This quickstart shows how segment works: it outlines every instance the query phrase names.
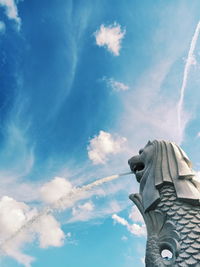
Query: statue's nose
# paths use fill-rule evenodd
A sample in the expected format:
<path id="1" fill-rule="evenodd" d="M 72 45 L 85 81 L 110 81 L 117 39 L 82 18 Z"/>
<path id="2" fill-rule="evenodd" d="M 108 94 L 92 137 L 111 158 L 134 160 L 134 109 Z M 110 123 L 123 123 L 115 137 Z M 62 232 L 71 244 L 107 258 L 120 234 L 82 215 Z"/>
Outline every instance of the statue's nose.
<path id="1" fill-rule="evenodd" d="M 128 163 L 131 169 L 131 165 L 133 164 L 133 157 L 129 159 L 128 162 Z"/>
<path id="2" fill-rule="evenodd" d="M 140 157 L 141 156 L 137 155 L 132 157 L 128 160 L 128 164 L 131 165 L 137 163 L 139 161 Z"/>

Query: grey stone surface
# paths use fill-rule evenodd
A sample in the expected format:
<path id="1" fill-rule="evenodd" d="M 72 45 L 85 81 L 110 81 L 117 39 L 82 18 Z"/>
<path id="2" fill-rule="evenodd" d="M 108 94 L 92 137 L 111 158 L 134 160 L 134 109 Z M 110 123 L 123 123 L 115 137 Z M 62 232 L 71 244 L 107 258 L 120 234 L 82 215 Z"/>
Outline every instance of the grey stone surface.
<path id="1" fill-rule="evenodd" d="M 139 151 L 139 155 L 132 157 L 129 161 L 130 168 L 134 173 L 138 182 L 140 183 L 140 189 L 139 193 L 130 195 L 130 199 L 136 204 L 142 215 L 146 224 L 148 237 L 147 235 L 146 256 L 145 261 L 147 267 L 182 266 L 192 266 L 196 267 L 200 266 L 200 190 L 200 186 L 191 167 L 191 162 L 181 148 L 172 142 L 160 141 L 156 140 L 152 142 L 149 141 L 145 147 Z M 168 258 L 164 255 L 167 251 Z"/>

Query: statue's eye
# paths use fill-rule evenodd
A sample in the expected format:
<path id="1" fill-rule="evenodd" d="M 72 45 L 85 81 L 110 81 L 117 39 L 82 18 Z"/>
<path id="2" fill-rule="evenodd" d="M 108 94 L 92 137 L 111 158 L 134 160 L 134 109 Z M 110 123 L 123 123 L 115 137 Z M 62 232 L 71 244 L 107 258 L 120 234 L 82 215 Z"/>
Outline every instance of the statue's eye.
<path id="1" fill-rule="evenodd" d="M 163 249 L 160 254 L 161 254 L 162 259 L 166 261 L 170 261 L 173 257 L 173 253 L 168 249 Z"/>
<path id="2" fill-rule="evenodd" d="M 141 153 L 145 150 L 141 149 L 139 150 L 139 154 L 143 154 Z"/>

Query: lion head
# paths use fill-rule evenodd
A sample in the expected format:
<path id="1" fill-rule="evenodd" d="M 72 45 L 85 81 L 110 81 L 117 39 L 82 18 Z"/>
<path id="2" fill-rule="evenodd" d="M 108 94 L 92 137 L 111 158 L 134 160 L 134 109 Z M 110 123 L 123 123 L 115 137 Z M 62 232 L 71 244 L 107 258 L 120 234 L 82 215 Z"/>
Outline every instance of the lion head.
<path id="1" fill-rule="evenodd" d="M 149 141 L 145 147 L 139 151 L 139 155 L 132 157 L 128 162 L 132 171 L 133 171 L 135 175 L 137 180 L 140 184 L 140 193 L 142 197 L 142 200 L 145 211 L 151 209 L 152 209 L 156 206 L 160 199 L 159 189 L 165 184 L 173 184 L 176 192 L 177 198 L 186 201 L 191 201 L 196 204 L 199 204 L 200 194 L 200 190 L 199 183 L 194 180 L 193 178 L 195 175 L 191 167 L 191 163 L 187 156 L 182 149 L 172 142 L 160 141 L 155 140 L 152 142 Z"/>

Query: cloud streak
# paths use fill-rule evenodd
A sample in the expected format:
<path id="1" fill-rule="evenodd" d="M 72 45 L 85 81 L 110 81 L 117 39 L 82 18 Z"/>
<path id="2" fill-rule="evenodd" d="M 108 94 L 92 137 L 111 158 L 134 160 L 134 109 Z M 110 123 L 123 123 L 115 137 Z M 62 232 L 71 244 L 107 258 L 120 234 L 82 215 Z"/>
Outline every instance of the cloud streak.
<path id="1" fill-rule="evenodd" d="M 190 70 L 192 65 L 194 65 L 196 61 L 195 60 L 194 52 L 196 47 L 197 41 L 199 37 L 200 31 L 200 20 L 196 27 L 194 35 L 193 35 L 188 54 L 186 62 L 184 69 L 183 79 L 182 84 L 180 91 L 180 96 L 179 100 L 177 104 L 177 110 L 178 122 L 178 126 L 179 132 L 182 132 L 184 125 L 182 125 L 183 121 L 182 122 L 183 104 L 184 99 L 185 91 L 187 84 Z"/>
<path id="2" fill-rule="evenodd" d="M 5 23 L 1 21 L 0 22 L 0 34 L 4 34 L 5 32 L 6 26 L 5 28 Z"/>

